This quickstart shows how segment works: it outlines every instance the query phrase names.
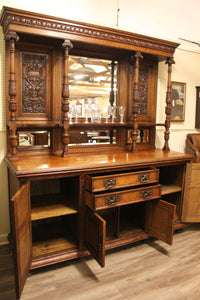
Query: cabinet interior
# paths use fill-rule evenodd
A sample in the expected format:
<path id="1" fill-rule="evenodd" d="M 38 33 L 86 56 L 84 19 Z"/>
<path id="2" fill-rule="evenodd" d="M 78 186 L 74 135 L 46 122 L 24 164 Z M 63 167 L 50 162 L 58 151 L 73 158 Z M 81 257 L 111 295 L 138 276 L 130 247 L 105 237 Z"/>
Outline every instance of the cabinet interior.
<path id="1" fill-rule="evenodd" d="M 46 180 L 32 181 L 30 186 L 31 200 L 31 211 L 32 231 L 33 253 L 33 258 L 54 253 L 55 252 L 62 251 L 78 247 L 79 234 L 78 233 L 78 223 L 79 201 L 79 177 L 68 177 L 70 178 L 48 179 Z"/>
<path id="2" fill-rule="evenodd" d="M 162 186 L 162 199 L 166 201 L 176 205 L 176 220 L 181 219 L 182 209 L 181 210 L 183 198 L 184 181 L 185 165 L 177 165 L 175 166 L 167 166 L 160 168 L 160 182 Z"/>
<path id="3" fill-rule="evenodd" d="M 134 235 L 137 233 L 142 232 L 144 229 L 145 216 L 146 204 L 144 203 L 135 203 L 137 204 L 127 205 L 120 207 L 112 208 L 98 211 L 98 213 L 106 222 L 106 240 L 109 241 L 115 239 L 121 239 L 127 236 Z"/>

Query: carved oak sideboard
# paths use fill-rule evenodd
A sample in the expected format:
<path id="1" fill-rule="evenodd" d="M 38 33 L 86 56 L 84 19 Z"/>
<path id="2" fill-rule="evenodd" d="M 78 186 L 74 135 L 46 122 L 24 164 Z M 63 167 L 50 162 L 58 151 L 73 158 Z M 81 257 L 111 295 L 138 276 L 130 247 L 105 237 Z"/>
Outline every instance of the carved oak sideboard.
<path id="1" fill-rule="evenodd" d="M 174 230 L 185 226 L 182 222 L 192 220 L 187 215 L 187 197 L 184 197 L 184 187 L 187 163 L 191 161 L 191 155 L 170 151 L 169 146 L 171 107 L 171 76 L 174 51 L 179 44 L 119 30 L 57 18 L 7 7 L 3 7 L 0 21 L 6 39 L 6 91 L 8 151 L 6 158 L 9 177 L 11 231 L 9 238 L 14 250 L 16 289 L 16 297 L 20 298 L 29 270 L 91 254 L 103 268 L 105 264 L 105 250 L 129 244 L 153 236 L 166 242 L 172 244 Z M 166 60 L 166 70 L 168 77 L 165 113 L 166 117 L 162 124 L 156 124 L 156 103 L 158 64 L 161 60 Z M 163 149 L 155 149 L 155 138 L 157 125 L 164 127 L 164 140 Z M 121 116 L 112 112 L 120 112 L 120 107 L 125 107 L 125 114 Z M 109 106 L 109 114 L 105 112 Z"/>

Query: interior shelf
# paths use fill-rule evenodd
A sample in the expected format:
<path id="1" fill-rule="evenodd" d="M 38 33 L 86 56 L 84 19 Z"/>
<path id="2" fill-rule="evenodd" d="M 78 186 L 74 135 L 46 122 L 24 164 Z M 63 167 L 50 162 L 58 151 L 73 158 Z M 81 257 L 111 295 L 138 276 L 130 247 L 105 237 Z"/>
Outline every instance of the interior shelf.
<path id="1" fill-rule="evenodd" d="M 32 239 L 33 253 L 33 257 L 39 257 L 45 255 L 49 255 L 58 252 L 66 251 L 70 249 L 78 248 L 78 244 L 77 225 L 76 227 L 77 221 L 77 214 L 71 214 L 66 216 L 60 216 L 56 218 L 51 218 L 39 220 L 32 222 Z"/>
<path id="2" fill-rule="evenodd" d="M 33 258 L 40 257 L 40 256 L 49 255 L 53 253 L 59 252 L 66 251 L 70 249 L 74 249 L 77 248 L 77 244 L 72 238 L 68 237 L 69 238 L 61 237 L 56 237 L 58 238 L 53 238 L 46 240 L 41 241 L 33 242 L 33 248 L 32 246 L 33 252 Z"/>
<path id="3" fill-rule="evenodd" d="M 60 216 L 78 213 L 78 212 L 73 206 L 71 202 L 60 199 L 60 195 L 54 195 L 53 199 L 48 199 L 48 198 L 47 194 L 45 197 L 37 197 L 37 199 L 32 201 L 31 216 L 31 220 L 33 221 L 43 219 Z"/>
<path id="4" fill-rule="evenodd" d="M 136 234 L 143 231 L 143 229 L 139 227 L 135 226 L 131 223 L 130 222 L 126 222 L 124 219 L 122 222 L 121 220 L 120 227 L 120 237 L 123 237 L 131 235 Z"/>
<path id="5" fill-rule="evenodd" d="M 165 195 L 173 193 L 180 192 L 182 191 L 181 187 L 176 185 L 162 185 L 161 194 L 161 195 Z"/>

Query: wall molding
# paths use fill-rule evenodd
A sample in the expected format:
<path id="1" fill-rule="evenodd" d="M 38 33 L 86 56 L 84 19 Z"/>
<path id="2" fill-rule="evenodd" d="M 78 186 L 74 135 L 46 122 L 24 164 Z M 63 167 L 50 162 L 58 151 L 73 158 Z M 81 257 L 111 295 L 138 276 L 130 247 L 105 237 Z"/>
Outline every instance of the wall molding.
<path id="1" fill-rule="evenodd" d="M 200 129 L 198 130 L 199 129 L 195 129 L 187 128 L 189 129 L 184 128 L 180 129 L 171 129 L 170 127 L 170 131 L 171 133 L 174 132 L 172 133 L 176 132 L 174 133 L 179 132 L 187 132 L 196 133 L 200 133 Z M 159 128 L 155 131 L 160 132 L 164 132 L 165 129 Z"/>
<path id="2" fill-rule="evenodd" d="M 4 235 L 0 235 L 0 245 L 8 244 L 7 234 L 2 234 Z"/>

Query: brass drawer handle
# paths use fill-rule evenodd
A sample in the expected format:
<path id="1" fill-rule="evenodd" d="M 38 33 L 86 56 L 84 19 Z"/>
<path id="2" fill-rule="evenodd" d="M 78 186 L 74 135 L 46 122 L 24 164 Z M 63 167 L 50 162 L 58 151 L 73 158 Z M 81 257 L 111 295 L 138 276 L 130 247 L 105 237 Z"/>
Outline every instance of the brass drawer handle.
<path id="1" fill-rule="evenodd" d="M 149 174 L 141 174 L 143 175 L 139 175 L 139 180 L 141 183 L 145 183 L 149 181 Z"/>
<path id="2" fill-rule="evenodd" d="M 111 206 L 115 205 L 116 204 L 120 201 L 120 195 L 111 195 L 113 196 L 109 196 L 105 198 L 105 204 L 107 204 Z"/>
<path id="3" fill-rule="evenodd" d="M 146 200 L 151 198 L 153 193 L 153 192 L 150 188 L 150 190 L 141 191 L 141 197 Z"/>
<path id="4" fill-rule="evenodd" d="M 109 179 L 104 179 L 104 187 L 108 189 L 109 188 L 111 188 L 115 186 L 116 184 L 116 179 L 114 178 L 107 178 Z"/>

